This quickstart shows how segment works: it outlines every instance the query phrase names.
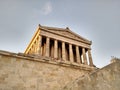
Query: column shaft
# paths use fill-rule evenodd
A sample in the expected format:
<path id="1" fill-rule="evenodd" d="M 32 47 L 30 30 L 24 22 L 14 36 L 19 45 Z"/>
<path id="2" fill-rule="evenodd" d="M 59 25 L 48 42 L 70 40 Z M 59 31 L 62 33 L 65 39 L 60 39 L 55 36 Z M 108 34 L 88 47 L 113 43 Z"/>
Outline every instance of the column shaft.
<path id="1" fill-rule="evenodd" d="M 51 56 L 53 59 L 54 55 L 54 45 L 52 44 L 50 51 Z"/>
<path id="2" fill-rule="evenodd" d="M 42 36 L 39 35 L 39 40 L 38 47 L 38 51 L 37 52 L 41 55 L 42 55 L 41 50 L 42 40 Z"/>
<path id="3" fill-rule="evenodd" d="M 34 53 L 36 54 L 36 50 L 37 52 L 36 47 L 36 40 L 34 43 L 34 51 L 35 49 Z"/>
<path id="4" fill-rule="evenodd" d="M 87 64 L 87 59 L 85 51 L 85 48 L 82 48 L 83 60 L 85 65 L 86 64 L 87 66 L 88 62 Z"/>
<path id="5" fill-rule="evenodd" d="M 46 53 L 45 51 L 46 55 L 45 56 L 49 57 L 50 50 L 49 52 L 50 48 L 50 38 L 48 36 L 46 39 Z"/>
<path id="6" fill-rule="evenodd" d="M 45 42 L 42 49 L 44 49 L 42 51 L 42 55 L 45 56 L 46 54 L 46 44 Z"/>
<path id="7" fill-rule="evenodd" d="M 73 62 L 74 62 L 73 57 L 73 53 L 72 44 L 69 44 L 69 56 L 70 54 L 69 58 L 70 56 L 70 61 Z"/>
<path id="8" fill-rule="evenodd" d="M 65 60 L 66 60 L 66 56 L 65 49 L 65 42 L 62 42 L 62 59 Z"/>
<path id="9" fill-rule="evenodd" d="M 56 39 L 54 42 L 54 58 L 58 58 L 58 43 Z"/>
<path id="10" fill-rule="evenodd" d="M 91 50 L 89 49 L 88 51 L 89 63 L 90 66 L 93 66 L 92 55 L 91 54 Z"/>
<path id="11" fill-rule="evenodd" d="M 78 63 L 82 63 L 80 61 L 80 57 L 79 48 L 80 47 L 76 46 L 76 58 Z"/>

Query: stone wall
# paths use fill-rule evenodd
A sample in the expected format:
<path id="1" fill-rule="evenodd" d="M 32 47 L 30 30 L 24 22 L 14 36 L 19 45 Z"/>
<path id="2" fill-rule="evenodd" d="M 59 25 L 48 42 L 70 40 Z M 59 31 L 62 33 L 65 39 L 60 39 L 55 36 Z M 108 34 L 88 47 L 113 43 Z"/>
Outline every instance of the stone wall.
<path id="1" fill-rule="evenodd" d="M 18 54 L 1 51 L 0 52 L 0 90 L 58 90 L 64 87 L 65 85 L 79 77 L 88 73 L 94 69 L 89 67 L 88 68 L 84 67 L 78 66 L 71 64 L 67 64 L 59 62 L 60 63 L 56 62 L 49 61 L 49 59 L 38 58 L 34 58 L 36 57 L 31 55 L 30 56 L 26 56 L 23 54 Z"/>
<path id="2" fill-rule="evenodd" d="M 67 85 L 68 86 L 63 87 L 65 88 L 61 90 L 120 90 L 120 60 L 112 60 L 112 63 L 103 68 L 93 72 L 93 73 L 83 76 L 85 77 L 80 77 Z"/>

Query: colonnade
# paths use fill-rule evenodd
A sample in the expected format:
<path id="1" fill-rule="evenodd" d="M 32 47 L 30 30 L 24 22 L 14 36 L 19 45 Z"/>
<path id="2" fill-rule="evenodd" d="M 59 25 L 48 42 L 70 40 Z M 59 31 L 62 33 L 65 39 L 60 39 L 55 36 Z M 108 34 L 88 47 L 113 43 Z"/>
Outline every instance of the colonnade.
<path id="1" fill-rule="evenodd" d="M 40 49 L 39 47 L 39 52 L 42 56 L 51 57 L 53 58 L 62 60 L 67 61 L 74 62 L 82 64 L 84 64 L 88 65 L 93 66 L 92 58 L 91 54 L 91 50 L 86 48 L 71 44 L 72 43 L 69 43 L 61 41 L 47 37 L 43 36 L 40 36 L 39 38 L 40 42 L 39 45 Z"/>

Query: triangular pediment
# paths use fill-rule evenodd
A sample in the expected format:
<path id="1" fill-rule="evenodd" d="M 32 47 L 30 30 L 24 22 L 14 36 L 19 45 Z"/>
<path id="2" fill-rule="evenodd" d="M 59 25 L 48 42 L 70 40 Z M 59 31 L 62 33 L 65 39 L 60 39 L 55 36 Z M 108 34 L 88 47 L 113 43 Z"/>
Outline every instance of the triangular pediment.
<path id="1" fill-rule="evenodd" d="M 50 27 L 42 26 L 42 30 L 43 29 L 52 33 L 66 37 L 76 40 L 88 43 L 90 43 L 90 41 L 77 34 L 73 32 L 68 28 L 62 29 L 64 28 L 60 28 Z"/>

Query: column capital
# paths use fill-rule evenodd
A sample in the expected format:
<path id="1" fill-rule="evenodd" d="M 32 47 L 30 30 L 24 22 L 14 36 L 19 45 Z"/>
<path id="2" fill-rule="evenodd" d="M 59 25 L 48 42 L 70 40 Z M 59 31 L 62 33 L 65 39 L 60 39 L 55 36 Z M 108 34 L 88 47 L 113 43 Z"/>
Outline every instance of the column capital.
<path id="1" fill-rule="evenodd" d="M 90 48 L 88 48 L 88 50 L 93 50 Z"/>
<path id="2" fill-rule="evenodd" d="M 57 41 L 59 40 L 55 39 L 53 40 Z"/>
<path id="3" fill-rule="evenodd" d="M 45 36 L 47 38 L 51 38 L 49 36 Z"/>
<path id="4" fill-rule="evenodd" d="M 65 43 L 65 41 L 60 41 L 63 43 Z"/>

